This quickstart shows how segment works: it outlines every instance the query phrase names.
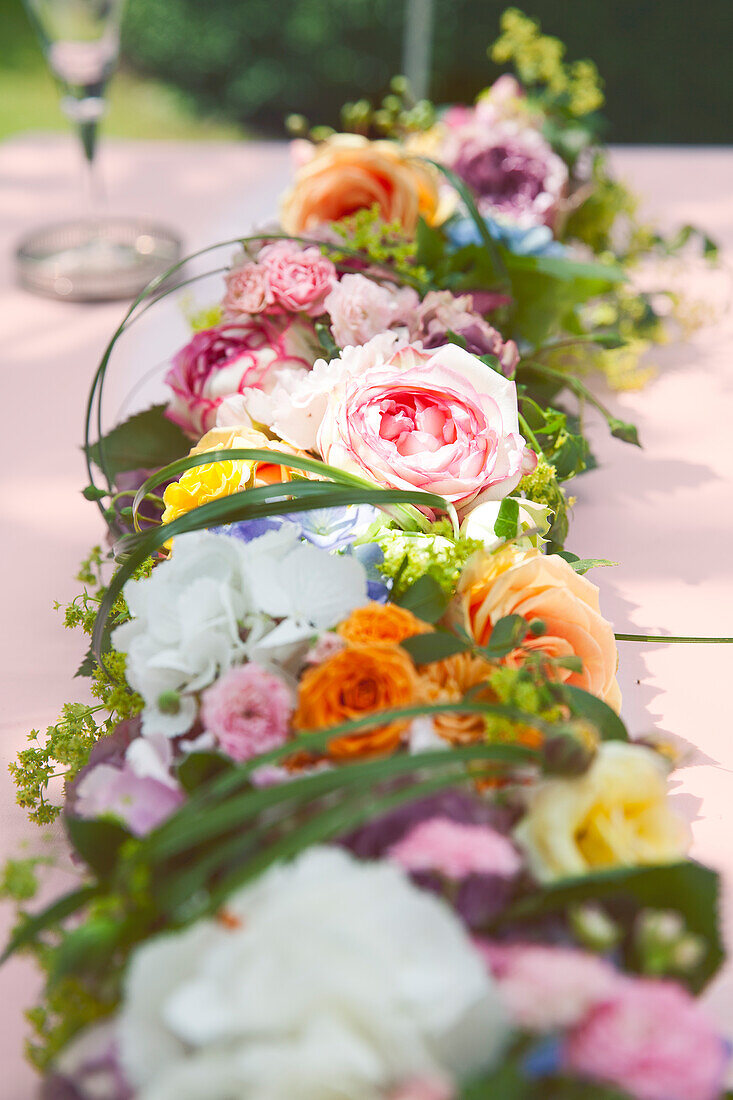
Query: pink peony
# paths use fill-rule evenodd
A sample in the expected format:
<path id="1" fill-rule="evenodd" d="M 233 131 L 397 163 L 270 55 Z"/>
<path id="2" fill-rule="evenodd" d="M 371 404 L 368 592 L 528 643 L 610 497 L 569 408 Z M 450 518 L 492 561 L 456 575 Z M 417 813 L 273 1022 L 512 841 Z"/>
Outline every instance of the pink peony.
<path id="1" fill-rule="evenodd" d="M 430 352 L 407 346 L 378 361 L 367 345 L 356 353 L 331 362 L 321 373 L 333 383 L 322 399 L 326 409 L 317 432 L 317 444 L 324 461 L 384 486 L 433 492 L 462 507 L 482 499 L 502 499 L 516 487 L 522 475 L 525 456 L 529 470 L 531 457 L 519 432 L 516 386 L 463 349 L 451 344 Z M 307 413 L 314 416 L 318 403 L 310 396 Z M 297 402 L 292 407 L 291 418 L 299 413 Z M 361 365 L 353 370 L 349 365 L 352 359 Z"/>
<path id="2" fill-rule="evenodd" d="M 433 817 L 420 822 L 388 850 L 387 856 L 410 872 L 438 872 L 455 881 L 459 881 L 473 874 L 512 877 L 521 869 L 522 861 L 516 849 L 506 837 L 487 826 L 461 823 L 444 817 Z"/>
<path id="3" fill-rule="evenodd" d="M 430 291 L 410 317 L 410 338 L 421 342 L 424 348 L 430 349 L 445 345 L 448 341 L 448 333 L 453 332 L 464 339 L 468 351 L 475 355 L 496 355 L 503 373 L 511 377 L 519 361 L 519 352 L 513 340 L 505 341 L 499 332 L 475 310 L 472 295 L 455 296 L 449 291 Z"/>
<path id="4" fill-rule="evenodd" d="M 226 292 L 223 301 L 224 312 L 230 317 L 245 314 L 253 315 L 262 312 L 272 305 L 273 298 L 266 269 L 256 262 L 247 262 L 241 266 L 234 268 L 225 276 Z"/>
<path id="5" fill-rule="evenodd" d="M 245 761 L 259 754 L 278 747 L 287 740 L 293 703 L 290 691 L 282 679 L 255 663 L 249 663 L 230 670 L 202 694 L 201 719 L 206 730 L 213 735 L 224 752 L 237 761 Z"/>
<path id="6" fill-rule="evenodd" d="M 279 241 L 262 249 L 259 260 L 265 271 L 272 297 L 275 303 L 288 312 L 304 312 L 313 317 L 317 317 L 324 312 L 324 302 L 336 281 L 336 270 L 332 262 L 315 247 L 301 248 L 290 241 Z"/>
<path id="7" fill-rule="evenodd" d="M 116 817 L 136 836 L 143 836 L 157 826 L 175 811 L 184 801 L 183 792 L 174 781 L 167 783 L 148 775 L 140 775 L 128 764 L 118 767 L 105 763 L 101 763 L 88 771 L 80 781 L 76 790 L 75 814 L 83 818 Z"/>
<path id="8" fill-rule="evenodd" d="M 542 1032 L 560 1030 L 576 1024 L 584 1018 L 590 1009 L 612 996 L 619 981 L 623 980 L 612 966 L 596 956 L 573 948 L 529 943 L 494 943 L 478 940 L 476 945 L 486 961 L 516 1024 L 527 1031 Z"/>
<path id="9" fill-rule="evenodd" d="M 218 407 L 224 399 L 251 388 L 266 389 L 273 383 L 280 368 L 295 368 L 307 373 L 316 358 L 318 345 L 314 331 L 307 323 L 294 319 L 272 319 L 262 315 L 226 321 L 212 328 L 196 333 L 191 341 L 175 354 L 165 380 L 174 393 L 166 415 L 185 430 L 197 438 L 215 426 Z"/>
<path id="10" fill-rule="evenodd" d="M 571 1033 L 565 1046 L 565 1063 L 571 1072 L 620 1087 L 638 1100 L 717 1100 L 722 1091 L 728 1056 L 724 1042 L 715 1032 L 700 1005 L 681 987 L 670 981 L 627 978 L 617 983 L 614 997 L 597 1005 Z"/>
<path id="11" fill-rule="evenodd" d="M 325 307 L 331 318 L 331 329 L 336 343 L 343 347 L 364 344 L 374 336 L 398 325 L 407 325 L 411 315 L 419 303 L 418 295 L 412 288 L 383 285 L 360 274 L 346 274 L 332 289 L 325 303 Z"/>

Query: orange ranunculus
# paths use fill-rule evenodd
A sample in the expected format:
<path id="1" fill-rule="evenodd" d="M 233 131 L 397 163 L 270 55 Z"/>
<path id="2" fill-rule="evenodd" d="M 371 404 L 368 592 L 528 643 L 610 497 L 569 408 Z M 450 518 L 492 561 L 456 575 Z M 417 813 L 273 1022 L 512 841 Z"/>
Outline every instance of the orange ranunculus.
<path id="1" fill-rule="evenodd" d="M 427 703 L 449 703 L 461 701 L 468 691 L 485 683 L 486 689 L 480 696 L 483 701 L 493 700 L 494 696 L 487 682 L 491 664 L 479 657 L 463 652 L 425 666 L 420 669 L 420 696 Z M 485 735 L 485 722 L 481 714 L 456 712 L 432 715 L 435 733 L 454 744 L 464 744 L 480 740 Z"/>
<path id="2" fill-rule="evenodd" d="M 354 610 L 346 621 L 337 628 L 338 634 L 351 646 L 397 645 L 407 638 L 433 630 L 430 626 L 407 610 L 393 603 L 381 604 L 373 602 Z"/>
<path id="3" fill-rule="evenodd" d="M 621 697 L 615 674 L 618 662 L 617 651 L 612 626 L 600 613 L 597 587 L 574 571 L 564 559 L 556 555 L 543 555 L 539 550 L 508 547 L 495 554 L 476 555 L 469 563 L 461 579 L 454 609 L 473 638 L 481 645 L 488 644 L 494 624 L 500 619 L 511 614 L 522 615 L 527 621 L 540 620 L 546 625 L 542 636 L 528 638 L 524 644 L 527 649 L 540 649 L 552 657 L 578 656 L 582 663 L 582 672 L 557 669 L 564 680 L 601 698 L 616 710 L 620 709 Z M 515 666 L 522 660 L 522 651 L 518 650 L 506 658 L 506 663 Z"/>
<path id="4" fill-rule="evenodd" d="M 429 166 L 406 153 L 399 145 L 390 141 L 373 141 L 353 134 L 338 134 L 316 147 L 312 157 L 297 170 L 292 187 L 282 199 L 281 222 L 287 233 L 304 234 L 320 225 L 341 219 L 362 209 L 378 206 L 385 221 L 399 223 L 408 234 L 414 234 L 420 215 L 430 224 L 437 224 L 445 214 L 441 211 L 437 174 Z"/>
<path id="5" fill-rule="evenodd" d="M 305 672 L 299 684 L 297 709 L 294 718 L 295 729 L 316 730 L 325 729 L 387 709 L 409 706 L 416 699 L 417 677 L 412 661 L 406 653 L 397 647 L 374 645 L 343 649 L 323 663 Z M 328 746 L 328 754 L 336 759 L 388 754 L 398 747 L 408 722 L 398 721 L 333 739 Z"/>

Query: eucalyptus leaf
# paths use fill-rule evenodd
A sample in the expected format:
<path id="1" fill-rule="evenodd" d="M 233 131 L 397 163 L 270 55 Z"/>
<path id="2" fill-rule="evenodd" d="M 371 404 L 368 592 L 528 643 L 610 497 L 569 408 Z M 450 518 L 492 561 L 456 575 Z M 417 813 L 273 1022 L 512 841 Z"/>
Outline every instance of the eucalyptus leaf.
<path id="1" fill-rule="evenodd" d="M 512 614 L 499 619 L 493 626 L 488 645 L 482 649 L 488 658 L 494 660 L 504 657 L 520 646 L 529 631 L 529 626 L 524 616 Z"/>
<path id="2" fill-rule="evenodd" d="M 574 716 L 587 719 L 598 731 L 603 740 L 612 740 L 629 741 L 629 735 L 621 718 L 609 705 L 596 696 L 576 686 L 565 684 L 562 690 Z"/>
<path id="3" fill-rule="evenodd" d="M 417 617 L 428 623 L 434 623 L 440 619 L 447 609 L 449 598 L 440 585 L 431 575 L 425 574 L 419 578 L 405 589 L 399 596 L 395 597 L 393 602 L 410 611 Z"/>
<path id="4" fill-rule="evenodd" d="M 494 525 L 494 533 L 496 537 L 502 540 L 507 540 L 515 538 L 518 529 L 519 517 L 519 503 L 516 498 L 508 496 L 502 500 Z"/>
<path id="5" fill-rule="evenodd" d="M 416 664 L 421 665 L 432 663 L 465 651 L 470 648 L 470 644 L 456 635 L 446 631 L 437 631 L 429 633 L 420 634 L 404 639 L 401 643 L 401 647 L 406 650 Z"/>
<path id="6" fill-rule="evenodd" d="M 124 471 L 162 467 L 187 454 L 191 447 L 191 441 L 180 428 L 164 415 L 166 406 L 158 405 L 134 415 L 116 427 L 111 432 L 89 448 L 89 456 L 97 466 L 101 466 L 100 448 L 104 448 L 104 461 L 111 478 Z M 97 487 L 90 486 L 91 491 Z"/>

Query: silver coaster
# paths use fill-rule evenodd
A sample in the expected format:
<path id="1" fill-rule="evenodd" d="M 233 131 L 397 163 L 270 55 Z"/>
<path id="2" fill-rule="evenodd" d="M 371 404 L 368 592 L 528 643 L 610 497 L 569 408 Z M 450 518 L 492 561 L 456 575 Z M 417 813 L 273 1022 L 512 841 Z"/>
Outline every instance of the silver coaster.
<path id="1" fill-rule="evenodd" d="M 181 240 L 166 228 L 137 219 L 105 218 L 61 223 L 36 230 L 21 241 L 16 250 L 17 273 L 20 284 L 30 291 L 63 300 L 88 301 L 128 299 L 137 295 L 151 279 L 163 273 L 180 258 Z"/>

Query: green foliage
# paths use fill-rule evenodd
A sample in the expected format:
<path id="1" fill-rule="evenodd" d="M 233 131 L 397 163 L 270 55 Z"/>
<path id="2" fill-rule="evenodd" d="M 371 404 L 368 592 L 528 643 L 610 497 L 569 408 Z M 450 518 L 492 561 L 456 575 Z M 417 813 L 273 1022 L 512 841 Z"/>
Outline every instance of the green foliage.
<path id="1" fill-rule="evenodd" d="M 82 666 L 84 673 L 91 676 L 90 689 L 97 702 L 92 704 L 73 702 L 63 705 L 58 722 L 47 728 L 44 736 L 34 729 L 29 735 L 30 747 L 20 750 L 16 761 L 8 766 L 17 788 L 17 803 L 29 810 L 30 819 L 39 824 L 48 824 L 58 817 L 61 808 L 48 800 L 48 791 L 52 780 L 62 777 L 71 780 L 87 762 L 91 749 L 99 737 L 110 733 L 120 721 L 133 717 L 142 710 L 142 699 L 130 689 L 125 679 L 125 654 L 110 653 L 104 667 L 87 657 Z M 82 630 L 86 636 L 91 637 L 99 607 L 106 591 L 102 578 L 103 559 L 101 549 L 96 546 L 81 567 L 77 578 L 85 584 L 84 590 L 63 609 L 65 628 Z M 116 626 L 130 618 L 123 597 L 117 596 L 111 611 L 111 620 Z M 140 569 L 138 575 L 148 575 L 152 566 L 152 561 Z"/>
<path id="2" fill-rule="evenodd" d="M 579 878 L 560 880 L 542 887 L 532 894 L 522 899 L 502 914 L 501 923 L 513 928 L 525 921 L 531 921 L 566 914 L 571 907 L 588 902 L 601 905 L 612 915 L 623 915 L 625 927 L 630 927 L 629 918 L 649 909 L 673 910 L 680 914 L 690 932 L 702 938 L 707 948 L 697 967 L 685 976 L 688 984 L 696 993 L 712 978 L 723 961 L 724 951 L 718 926 L 719 896 L 719 878 L 715 871 L 691 861 L 663 865 L 620 868 L 592 873 Z M 632 935 L 624 943 L 624 963 L 632 970 L 639 965 Z"/>
<path id="3" fill-rule="evenodd" d="M 440 520 L 431 525 L 429 532 L 404 532 L 396 528 L 381 528 L 374 536 L 385 557 L 378 567 L 385 577 L 394 580 L 392 599 L 399 603 L 403 602 L 408 588 L 418 584 L 427 584 L 426 578 L 435 583 L 446 597 L 452 595 L 455 590 L 465 563 L 482 545 L 481 541 L 461 536 L 455 538 L 449 520 Z"/>
<path id="4" fill-rule="evenodd" d="M 418 247 L 416 240 L 406 237 L 399 221 L 389 223 L 382 220 L 379 204 L 362 209 L 332 225 L 335 234 L 341 237 L 348 248 L 364 252 L 376 263 L 393 268 L 395 272 L 408 277 L 410 282 L 426 285 L 428 278 L 426 269 L 416 262 Z M 329 250 L 329 257 L 340 264 L 342 268 L 353 262 L 353 256 Z"/>
<path id="5" fill-rule="evenodd" d="M 164 415 L 166 406 L 158 405 L 136 414 L 117 426 L 103 439 L 102 447 L 98 441 L 90 447 L 90 456 L 93 462 L 107 473 L 112 480 L 120 472 L 139 469 L 156 469 L 186 455 L 190 449 L 191 442 L 181 429 Z"/>

